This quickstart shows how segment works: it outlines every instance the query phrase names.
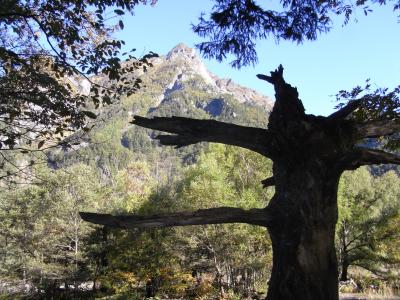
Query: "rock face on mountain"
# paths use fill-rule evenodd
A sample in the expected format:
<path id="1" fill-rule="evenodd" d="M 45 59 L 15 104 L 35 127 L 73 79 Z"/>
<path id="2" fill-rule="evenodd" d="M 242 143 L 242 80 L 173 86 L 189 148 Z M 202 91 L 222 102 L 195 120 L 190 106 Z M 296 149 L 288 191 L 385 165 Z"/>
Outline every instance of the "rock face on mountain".
<path id="1" fill-rule="evenodd" d="M 269 111 L 272 109 L 273 103 L 272 99 L 257 92 L 255 90 L 244 87 L 237 84 L 230 79 L 223 79 L 208 71 L 203 62 L 196 52 L 196 50 L 181 43 L 176 46 L 165 55 L 155 59 L 153 62 L 156 67 L 170 65 L 175 74 L 166 88 L 166 93 L 180 89 L 183 87 L 183 82 L 196 77 L 200 77 L 207 86 L 209 93 L 228 94 L 233 96 L 238 102 L 259 106 L 264 108 Z"/>
<path id="2" fill-rule="evenodd" d="M 185 73 L 190 74 L 190 73 L 200 75 L 204 80 L 207 84 L 214 85 L 214 81 L 210 74 L 207 70 L 205 66 L 197 54 L 195 50 L 189 47 L 184 44 L 179 44 L 171 50 L 168 53 L 165 57 L 166 61 L 171 62 L 181 61 L 183 64 L 183 68 L 179 71 L 183 72 L 181 74 Z"/>

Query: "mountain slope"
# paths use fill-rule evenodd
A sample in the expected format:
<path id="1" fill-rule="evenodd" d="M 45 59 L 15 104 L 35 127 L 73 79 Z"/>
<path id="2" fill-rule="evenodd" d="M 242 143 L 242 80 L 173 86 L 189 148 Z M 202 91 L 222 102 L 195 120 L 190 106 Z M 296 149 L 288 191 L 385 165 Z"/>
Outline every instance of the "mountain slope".
<path id="1" fill-rule="evenodd" d="M 263 127 L 267 126 L 267 118 L 273 104 L 271 99 L 252 90 L 238 85 L 229 79 L 221 79 L 208 71 L 194 49 L 189 48 L 183 44 L 179 44 L 170 51 L 167 55 L 152 59 L 153 66 L 147 72 L 140 74 L 133 74 L 131 78 L 139 76 L 142 81 L 142 87 L 140 91 L 132 95 L 123 97 L 112 105 L 101 108 L 94 127 L 74 149 L 66 149 L 54 151 L 49 154 L 49 161 L 52 166 L 57 168 L 77 162 L 84 162 L 98 168 L 105 177 L 109 177 L 115 171 L 123 168 L 140 154 L 147 160 L 152 156 L 163 156 L 165 160 L 172 159 L 177 162 L 190 163 L 194 161 L 197 153 L 204 145 L 196 145 L 177 150 L 158 146 L 151 138 L 155 133 L 149 130 L 134 126 L 129 123 L 134 115 L 149 116 L 170 116 L 174 115 L 206 119 L 213 118 L 224 121 L 239 124 Z"/>

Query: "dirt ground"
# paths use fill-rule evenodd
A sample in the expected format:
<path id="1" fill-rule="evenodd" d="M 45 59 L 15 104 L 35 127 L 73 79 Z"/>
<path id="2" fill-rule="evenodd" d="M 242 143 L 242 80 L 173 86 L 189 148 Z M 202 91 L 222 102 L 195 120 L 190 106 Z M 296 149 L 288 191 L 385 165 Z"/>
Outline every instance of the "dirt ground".
<path id="1" fill-rule="evenodd" d="M 400 300 L 400 297 L 395 297 L 397 296 L 391 297 L 386 297 L 372 296 L 368 296 L 360 294 L 341 294 L 340 297 L 341 300 Z"/>

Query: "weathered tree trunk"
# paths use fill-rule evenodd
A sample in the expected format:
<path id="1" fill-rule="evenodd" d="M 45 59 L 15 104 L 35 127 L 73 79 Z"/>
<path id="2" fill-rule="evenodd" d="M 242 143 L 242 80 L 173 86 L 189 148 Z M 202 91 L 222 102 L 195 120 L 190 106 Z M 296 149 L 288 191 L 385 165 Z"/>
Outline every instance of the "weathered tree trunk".
<path id="1" fill-rule="evenodd" d="M 346 219 L 341 221 L 340 227 L 338 231 L 339 237 L 339 246 L 338 246 L 340 261 L 340 281 L 347 281 L 348 279 L 348 269 L 350 265 L 349 263 L 348 250 L 348 234 L 347 221 Z"/>
<path id="2" fill-rule="evenodd" d="M 348 273 L 349 263 L 347 261 L 343 261 L 341 265 L 342 265 L 341 268 L 340 281 L 347 281 L 348 279 Z"/>
<path id="3" fill-rule="evenodd" d="M 275 219 L 268 228 L 273 248 L 273 266 L 268 288 L 267 300 L 290 300 L 294 299 L 315 300 L 319 299 L 338 300 L 338 277 L 337 264 L 334 240 L 337 217 L 336 194 L 339 177 L 330 175 L 328 169 L 318 170 L 305 164 L 297 166 L 295 170 L 288 170 L 287 166 L 275 166 L 276 184 L 276 193 L 268 207 Z M 279 169 L 283 173 L 281 179 L 279 175 Z"/>
<path id="4" fill-rule="evenodd" d="M 351 101 L 345 106 L 328 117 L 307 115 L 299 98 L 297 90 L 283 80 L 283 69 L 280 65 L 270 76 L 256 75 L 261 79 L 273 84 L 276 92 L 276 101 L 270 116 L 268 129 L 247 127 L 210 120 L 198 120 L 179 117 L 164 118 L 158 117 L 151 119 L 136 116 L 132 123 L 146 128 L 168 132 L 172 135 L 160 135 L 156 138 L 163 144 L 181 147 L 200 142 L 215 142 L 242 147 L 260 153 L 274 161 L 273 176 L 261 182 L 264 186 L 275 185 L 275 195 L 265 209 L 253 209 L 246 211 L 239 208 L 222 207 L 168 215 L 142 216 L 115 216 L 90 213 L 81 213 L 82 218 L 94 223 L 123 228 L 138 227 L 142 228 L 227 223 L 245 223 L 267 227 L 272 240 L 273 252 L 273 266 L 268 288 L 267 300 L 338 300 L 338 269 L 334 242 L 337 217 L 337 191 L 340 175 L 345 170 L 351 170 L 363 165 L 385 163 L 400 164 L 400 156 L 378 150 L 363 148 L 358 145 L 361 139 L 389 135 L 400 131 L 400 122 L 398 118 L 372 120 L 361 122 L 347 118 L 355 111 L 361 107 L 362 99 Z"/>

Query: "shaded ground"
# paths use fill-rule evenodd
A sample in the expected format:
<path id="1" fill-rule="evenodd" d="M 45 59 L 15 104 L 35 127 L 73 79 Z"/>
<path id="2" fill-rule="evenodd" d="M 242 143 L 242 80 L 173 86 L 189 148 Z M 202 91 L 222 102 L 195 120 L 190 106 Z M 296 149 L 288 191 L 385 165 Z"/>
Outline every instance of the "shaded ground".
<path id="1" fill-rule="evenodd" d="M 373 296 L 369 296 L 361 294 L 353 294 L 347 293 L 345 294 L 341 294 L 340 297 L 341 300 L 400 300 L 400 297 L 392 296 L 394 297 L 387 297 Z"/>

